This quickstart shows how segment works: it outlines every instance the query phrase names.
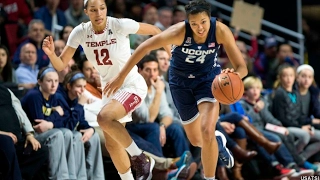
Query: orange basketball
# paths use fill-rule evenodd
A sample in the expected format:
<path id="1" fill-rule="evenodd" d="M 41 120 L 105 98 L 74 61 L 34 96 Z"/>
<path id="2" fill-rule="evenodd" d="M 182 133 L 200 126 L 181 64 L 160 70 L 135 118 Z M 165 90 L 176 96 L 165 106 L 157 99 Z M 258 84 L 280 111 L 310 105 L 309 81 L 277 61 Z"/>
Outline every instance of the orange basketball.
<path id="1" fill-rule="evenodd" d="M 233 73 L 229 72 L 231 73 L 222 73 L 216 76 L 212 83 L 212 87 L 211 87 L 214 98 L 221 103 L 224 104 L 228 105 L 233 104 L 242 98 L 244 91 L 244 87 L 243 83 L 241 79 L 237 74 Z"/>

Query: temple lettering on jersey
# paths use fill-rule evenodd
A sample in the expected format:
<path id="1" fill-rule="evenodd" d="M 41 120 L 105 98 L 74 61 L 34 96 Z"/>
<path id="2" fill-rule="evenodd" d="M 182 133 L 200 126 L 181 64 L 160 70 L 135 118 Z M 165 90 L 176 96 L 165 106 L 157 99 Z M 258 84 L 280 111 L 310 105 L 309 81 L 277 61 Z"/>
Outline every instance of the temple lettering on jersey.
<path id="1" fill-rule="evenodd" d="M 114 37 L 112 40 L 111 38 L 109 42 L 108 40 L 97 42 L 85 42 L 88 48 L 89 47 L 100 47 L 106 45 L 116 44 L 116 40 Z"/>

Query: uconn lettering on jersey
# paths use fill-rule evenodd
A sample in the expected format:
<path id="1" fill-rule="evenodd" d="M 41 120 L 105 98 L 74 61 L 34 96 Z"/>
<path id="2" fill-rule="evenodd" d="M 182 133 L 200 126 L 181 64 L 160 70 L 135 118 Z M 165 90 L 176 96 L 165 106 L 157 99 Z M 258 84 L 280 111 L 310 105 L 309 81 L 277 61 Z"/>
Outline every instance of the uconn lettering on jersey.
<path id="1" fill-rule="evenodd" d="M 100 47 L 106 45 L 116 44 L 116 39 L 114 38 L 112 39 L 109 40 L 111 41 L 106 40 L 98 42 L 86 42 L 87 47 Z"/>
<path id="2" fill-rule="evenodd" d="M 183 47 L 182 50 L 183 53 L 190 55 L 195 55 L 199 56 L 202 55 L 206 55 L 215 53 L 215 49 L 203 50 L 198 50 L 186 48 Z"/>

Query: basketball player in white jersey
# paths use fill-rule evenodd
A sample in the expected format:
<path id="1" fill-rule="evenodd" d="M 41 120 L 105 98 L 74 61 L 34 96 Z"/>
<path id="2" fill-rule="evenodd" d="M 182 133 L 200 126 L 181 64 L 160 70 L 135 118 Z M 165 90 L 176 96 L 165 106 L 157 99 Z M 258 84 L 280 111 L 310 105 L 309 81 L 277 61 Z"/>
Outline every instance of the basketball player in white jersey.
<path id="1" fill-rule="evenodd" d="M 54 68 L 58 71 L 63 70 L 67 65 L 69 60 L 71 59 L 79 45 L 81 45 L 87 58 L 99 72 L 102 78 L 102 87 L 117 74 L 118 74 L 129 58 L 131 54 L 129 40 L 129 34 L 155 35 L 161 32 L 158 28 L 152 25 L 137 22 L 130 19 L 118 19 L 107 16 L 107 7 L 104 0 L 84 0 L 84 11 L 91 18 L 89 22 L 81 24 L 74 28 L 70 35 L 66 46 L 61 54 L 58 58 L 54 51 L 54 45 L 52 37 L 46 37 L 43 43 L 43 50 L 48 56 Z M 106 141 L 106 147 L 122 180 L 134 180 L 130 167 L 130 161 L 127 152 L 131 155 L 131 164 L 136 173 L 136 179 L 142 180 L 151 179 L 154 162 L 152 158 L 145 156 L 132 139 L 124 127 L 125 123 L 131 121 L 131 112 L 137 108 L 146 96 L 147 92 L 147 87 L 144 80 L 135 67 L 126 78 L 122 87 L 110 97 L 102 97 L 105 105 L 98 115 L 98 123 L 103 130 Z M 170 46 L 166 46 L 166 50 L 170 53 Z"/>

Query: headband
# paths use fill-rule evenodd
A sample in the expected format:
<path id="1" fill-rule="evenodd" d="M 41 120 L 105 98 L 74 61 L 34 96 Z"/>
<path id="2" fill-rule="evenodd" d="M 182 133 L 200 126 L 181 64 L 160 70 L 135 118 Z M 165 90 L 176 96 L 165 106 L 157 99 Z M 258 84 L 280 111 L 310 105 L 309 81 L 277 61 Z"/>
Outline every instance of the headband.
<path id="1" fill-rule="evenodd" d="M 69 81 L 68 83 L 70 83 L 74 82 L 74 81 L 82 78 L 85 79 L 85 77 L 82 73 L 78 72 L 80 73 L 77 73 L 73 76 L 72 77 Z"/>
<path id="2" fill-rule="evenodd" d="M 46 69 L 41 73 L 41 74 L 38 79 L 40 79 L 44 77 L 47 73 L 52 72 L 56 72 L 56 70 L 54 68 L 50 67 Z"/>
<path id="3" fill-rule="evenodd" d="M 312 71 L 313 75 L 314 74 L 314 70 L 313 67 L 307 64 L 302 64 L 304 65 L 300 65 L 297 69 L 297 74 L 298 74 L 303 70 L 308 70 Z"/>

